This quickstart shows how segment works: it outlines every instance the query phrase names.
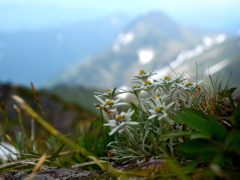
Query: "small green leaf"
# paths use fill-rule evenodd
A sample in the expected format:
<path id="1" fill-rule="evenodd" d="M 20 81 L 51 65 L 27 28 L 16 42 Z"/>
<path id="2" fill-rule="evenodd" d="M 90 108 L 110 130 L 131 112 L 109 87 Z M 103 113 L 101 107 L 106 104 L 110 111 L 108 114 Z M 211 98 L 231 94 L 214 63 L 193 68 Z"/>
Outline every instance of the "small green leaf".
<path id="1" fill-rule="evenodd" d="M 202 91 L 199 96 L 195 98 L 194 97 L 193 103 L 195 108 L 197 108 L 200 104 L 202 99 L 203 99 L 204 94 Z"/>
<path id="2" fill-rule="evenodd" d="M 205 134 L 210 135 L 212 131 L 210 123 L 205 119 L 200 116 L 197 116 L 197 114 L 195 114 L 190 111 L 188 113 L 184 112 L 178 112 L 176 113 L 177 115 L 181 120 L 178 122 L 183 122 L 189 126 L 197 131 L 201 132 Z M 189 113 L 190 112 L 192 113 Z"/>
<path id="3" fill-rule="evenodd" d="M 228 135 L 225 142 L 225 149 L 230 149 L 228 150 L 235 151 L 240 157 L 240 131 L 235 129 L 233 130 L 231 130 Z"/>
<path id="4" fill-rule="evenodd" d="M 172 170 L 174 171 L 172 172 L 175 172 L 178 178 L 178 179 L 185 180 L 190 180 L 191 178 L 187 175 L 188 171 L 185 171 L 187 170 L 179 165 L 181 164 L 179 164 L 175 161 L 166 161 L 167 166 Z"/>
<path id="5" fill-rule="evenodd" d="M 233 92 L 238 88 L 234 87 L 232 88 L 223 90 L 223 91 L 218 94 L 222 97 L 230 97 L 228 96 L 233 94 Z"/>
<path id="6" fill-rule="evenodd" d="M 64 143 L 51 155 L 52 156 L 48 158 L 49 160 L 53 161 L 59 156 L 59 152 L 60 154 L 65 145 L 65 143 Z"/>
<path id="7" fill-rule="evenodd" d="M 179 118 L 175 118 L 172 120 L 178 120 L 176 121 L 180 123 L 183 122 L 195 130 L 213 138 L 215 138 L 219 140 L 220 141 L 224 141 L 225 138 L 227 134 L 227 130 L 216 121 L 211 115 L 207 115 L 200 111 L 192 109 L 183 109 L 184 112 L 178 112 L 176 113 L 178 117 Z M 179 119 L 180 117 L 180 121 Z"/>
<path id="8" fill-rule="evenodd" d="M 211 163 L 212 164 L 218 164 L 219 166 L 223 166 L 227 164 L 231 165 L 232 163 L 232 157 L 231 153 L 221 152 L 221 151 L 217 153 L 213 159 Z"/>
<path id="9" fill-rule="evenodd" d="M 181 124 L 185 124 L 185 122 L 178 116 L 173 115 L 169 115 L 170 118 L 175 121 Z"/>
<path id="10" fill-rule="evenodd" d="M 236 108 L 234 113 L 232 117 L 230 119 L 232 123 L 236 128 L 240 130 L 240 104 L 238 104 L 237 108 Z"/>
<path id="11" fill-rule="evenodd" d="M 117 87 L 115 87 L 112 92 L 111 97 L 111 99 L 114 99 L 115 95 L 115 90 L 116 92 Z"/>
<path id="12" fill-rule="evenodd" d="M 197 166 L 199 162 L 197 159 L 192 160 L 190 163 L 189 163 L 186 165 L 184 169 L 187 171 L 191 171 L 190 172 L 194 170 Z"/>
<path id="13" fill-rule="evenodd" d="M 175 132 L 167 133 L 161 136 L 164 138 L 165 137 L 171 138 L 169 137 L 179 137 L 186 136 L 190 136 L 195 134 L 195 132 L 187 132 L 183 131 L 181 132 Z"/>
<path id="14" fill-rule="evenodd" d="M 137 106 L 133 103 L 131 101 L 130 105 L 131 103 L 131 108 L 136 112 L 140 111 L 139 110 Z"/>
<path id="15" fill-rule="evenodd" d="M 208 135 L 200 133 L 196 133 L 192 135 L 191 134 L 190 139 L 208 139 L 212 138 Z"/>
<path id="16" fill-rule="evenodd" d="M 185 157 L 190 158 L 198 158 L 198 157 L 203 160 L 208 160 L 213 158 L 218 151 L 221 151 L 221 145 L 213 141 L 204 139 L 195 139 L 186 142 L 177 147 L 177 150 L 179 154 Z"/>

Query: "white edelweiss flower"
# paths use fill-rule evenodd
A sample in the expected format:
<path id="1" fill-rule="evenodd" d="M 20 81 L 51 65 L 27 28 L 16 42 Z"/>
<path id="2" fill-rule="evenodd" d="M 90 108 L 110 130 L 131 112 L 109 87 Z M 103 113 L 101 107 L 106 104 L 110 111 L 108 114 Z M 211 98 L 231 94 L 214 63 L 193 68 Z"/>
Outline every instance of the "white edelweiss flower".
<path id="1" fill-rule="evenodd" d="M 143 82 L 141 86 L 140 85 L 139 89 L 150 92 L 156 88 L 156 87 L 155 83 L 149 80 L 148 80 L 144 82 Z"/>
<path id="2" fill-rule="evenodd" d="M 176 84 L 185 90 L 191 93 L 193 93 L 193 91 L 204 81 L 202 80 L 194 82 L 189 81 L 184 83 L 185 84 Z"/>
<path id="3" fill-rule="evenodd" d="M 109 89 L 111 88 L 106 89 L 105 92 L 102 93 L 98 92 L 94 92 L 95 94 L 101 97 L 104 97 L 109 99 L 113 99 L 118 95 L 122 93 L 122 92 L 115 90 L 118 88 L 116 87 L 113 89 Z"/>
<path id="4" fill-rule="evenodd" d="M 144 99 L 141 100 L 144 102 L 144 103 L 149 105 L 150 107 L 150 104 L 154 103 L 152 102 L 155 101 L 155 99 L 159 99 L 161 103 L 162 102 L 166 101 L 166 99 L 170 96 L 165 94 L 163 95 L 158 95 Z"/>
<path id="5" fill-rule="evenodd" d="M 149 106 L 150 104 L 151 109 L 149 110 L 148 110 L 151 114 L 148 119 L 152 119 L 156 117 L 157 117 L 159 121 L 160 120 L 164 118 L 165 117 L 167 117 L 167 113 L 170 108 L 176 103 L 172 102 L 170 104 L 166 105 L 164 100 L 162 103 L 160 98 L 156 98 L 154 101 L 150 101 Z"/>
<path id="6" fill-rule="evenodd" d="M 159 99 L 161 103 L 162 102 L 163 102 L 170 96 L 166 94 L 160 96 L 156 96 L 152 97 L 155 99 Z"/>
<path id="7" fill-rule="evenodd" d="M 169 76 L 165 76 L 164 78 L 157 80 L 152 80 L 155 82 L 156 86 L 157 87 L 161 87 L 161 88 L 169 90 L 171 88 L 175 86 L 175 83 L 179 83 L 183 81 L 184 79 L 186 79 L 181 76 L 178 75 L 174 77 Z"/>
<path id="8" fill-rule="evenodd" d="M 116 115 L 116 118 L 111 120 L 109 120 L 107 124 L 104 124 L 104 126 L 110 126 L 112 129 L 110 133 L 108 134 L 110 135 L 114 134 L 117 130 L 120 133 L 126 129 L 129 125 L 137 125 L 140 123 L 131 121 L 131 117 L 134 112 L 133 110 L 132 112 L 130 108 L 125 114 L 125 112 L 121 112 L 120 115 Z"/>
<path id="9" fill-rule="evenodd" d="M 133 79 L 132 78 L 133 82 L 139 82 L 140 79 L 142 82 L 148 81 L 147 80 L 148 78 L 158 73 L 153 73 L 153 71 L 152 71 L 148 73 L 144 71 L 146 70 L 140 70 L 138 75 L 135 75 Z"/>
<path id="10" fill-rule="evenodd" d="M 127 89 L 124 89 L 123 92 L 126 93 L 138 94 L 142 89 L 140 85 L 133 85 L 131 88 L 127 87 Z"/>
<path id="11" fill-rule="evenodd" d="M 98 104 L 98 106 L 94 105 L 97 107 L 104 107 L 110 109 L 114 109 L 120 106 L 129 105 L 129 104 L 124 102 L 120 102 L 119 103 L 120 99 L 113 100 L 107 99 L 104 101 L 98 96 L 94 95 L 94 97 L 102 104 Z"/>
<path id="12" fill-rule="evenodd" d="M 154 82 L 149 81 L 151 80 L 147 80 L 143 82 L 137 82 L 141 85 L 133 85 L 132 88 L 127 88 L 129 89 L 125 92 L 134 93 L 132 94 L 137 94 L 142 90 L 151 92 L 154 88 L 155 90 L 155 86 Z"/>

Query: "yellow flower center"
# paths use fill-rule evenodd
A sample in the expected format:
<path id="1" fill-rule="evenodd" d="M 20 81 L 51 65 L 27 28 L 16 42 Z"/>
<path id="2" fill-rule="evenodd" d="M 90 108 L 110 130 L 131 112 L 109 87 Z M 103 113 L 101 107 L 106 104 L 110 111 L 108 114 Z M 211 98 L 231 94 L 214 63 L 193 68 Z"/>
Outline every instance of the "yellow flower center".
<path id="1" fill-rule="evenodd" d="M 186 86 L 192 85 L 192 81 L 191 83 L 190 81 L 186 83 Z"/>
<path id="2" fill-rule="evenodd" d="M 166 80 L 170 79 L 170 76 L 165 76 L 164 79 Z"/>
<path id="3" fill-rule="evenodd" d="M 160 97 L 161 96 L 154 96 L 154 99 L 156 99 Z"/>
<path id="4" fill-rule="evenodd" d="M 111 89 L 109 88 L 104 91 L 108 92 L 112 90 Z"/>
<path id="5" fill-rule="evenodd" d="M 143 83 L 146 85 L 147 85 L 151 83 L 152 82 L 148 80 Z"/>
<path id="6" fill-rule="evenodd" d="M 141 74 L 145 73 L 145 70 L 140 70 L 139 73 Z"/>
<path id="7" fill-rule="evenodd" d="M 162 111 L 162 107 L 158 106 L 157 106 L 155 110 L 158 112 Z"/>
<path id="8" fill-rule="evenodd" d="M 105 105 L 109 105 L 114 104 L 114 102 L 110 100 L 106 100 L 105 103 Z"/>
<path id="9" fill-rule="evenodd" d="M 116 118 L 116 120 L 120 120 L 124 118 L 123 117 L 122 115 L 118 115 Z"/>
<path id="10" fill-rule="evenodd" d="M 138 88 L 140 86 L 136 85 L 133 85 L 132 88 Z"/>

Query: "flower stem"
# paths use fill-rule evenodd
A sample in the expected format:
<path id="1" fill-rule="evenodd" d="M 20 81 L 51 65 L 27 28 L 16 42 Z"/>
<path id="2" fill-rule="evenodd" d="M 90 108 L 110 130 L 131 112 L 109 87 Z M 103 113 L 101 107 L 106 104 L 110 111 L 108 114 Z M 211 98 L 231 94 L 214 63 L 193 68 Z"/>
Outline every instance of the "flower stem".
<path id="1" fill-rule="evenodd" d="M 192 93 L 189 93 L 188 108 L 191 108 L 192 100 Z"/>
<path id="2" fill-rule="evenodd" d="M 139 145 L 133 137 L 129 131 L 127 127 L 126 126 L 125 131 L 126 133 L 131 140 L 133 144 L 137 147 L 138 147 L 139 150 L 143 153 L 148 156 L 147 152 L 144 151 Z"/>
<path id="3" fill-rule="evenodd" d="M 173 133 L 175 131 L 172 125 L 171 124 L 171 123 L 168 117 L 164 117 L 165 120 L 171 129 Z"/>
<path id="4" fill-rule="evenodd" d="M 143 108 L 142 103 L 137 93 L 135 93 L 135 97 L 136 96 L 139 103 L 139 105 L 143 113 Z"/>
<path id="5" fill-rule="evenodd" d="M 159 124 L 159 128 L 162 128 L 162 120 L 158 120 Z"/>
<path id="6" fill-rule="evenodd" d="M 151 92 L 149 91 L 147 91 L 147 92 L 150 98 L 151 97 L 153 96 Z"/>

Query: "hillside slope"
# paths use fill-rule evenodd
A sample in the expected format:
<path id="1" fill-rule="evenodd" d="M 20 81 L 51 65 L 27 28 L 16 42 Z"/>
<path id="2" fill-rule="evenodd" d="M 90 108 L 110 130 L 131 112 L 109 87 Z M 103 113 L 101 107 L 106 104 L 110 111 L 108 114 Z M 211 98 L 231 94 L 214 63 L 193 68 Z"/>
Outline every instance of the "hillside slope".
<path id="1" fill-rule="evenodd" d="M 197 53 L 196 48 L 191 51 L 186 52 L 177 57 L 176 59 L 182 58 L 182 62 L 180 62 L 175 68 L 174 65 L 175 62 L 169 63 L 172 64 L 175 71 L 179 73 L 186 72 L 190 75 L 195 76 L 197 70 L 198 78 L 205 78 L 206 83 L 210 83 L 209 80 L 209 75 L 216 81 L 218 78 L 218 82 L 223 82 L 221 83 L 226 84 L 231 75 L 230 81 L 228 85 L 240 88 L 239 77 L 240 79 L 240 74 L 239 70 L 240 64 L 240 36 L 232 36 L 225 40 L 224 42 L 211 45 L 211 47 L 202 46 L 198 46 L 198 48 L 202 47 L 202 50 Z M 165 72 L 171 73 L 172 70 L 164 68 L 157 71 L 160 73 Z M 194 54 L 195 51 L 195 56 Z"/>
<path id="2" fill-rule="evenodd" d="M 58 130 L 64 134 L 75 134 L 79 123 L 83 120 L 87 123 L 95 119 L 96 115 L 82 107 L 73 102 L 67 102 L 62 100 L 57 96 L 49 91 L 43 90 L 41 91 L 37 91 L 36 93 L 38 97 L 39 101 L 46 116 L 48 121 Z M 45 116 L 43 114 L 34 98 L 32 93 L 30 89 L 22 87 L 9 84 L 0 84 L 0 102 L 2 107 L 0 111 L 1 127 L 6 123 L 7 127 L 11 127 L 12 132 L 20 130 L 17 111 L 12 106 L 17 103 L 10 97 L 13 95 L 18 95 L 24 99 L 34 110 L 46 120 Z M 31 121 L 31 117 L 27 116 L 23 111 L 22 114 L 23 123 L 27 130 L 30 134 Z M 36 130 L 36 134 L 40 136 L 46 136 L 46 132 L 37 122 Z M 7 116 L 8 121 L 6 122 L 4 117 L 5 111 Z M 77 100 L 81 101 L 81 97 Z M 77 97 L 74 98 L 77 99 Z"/>

